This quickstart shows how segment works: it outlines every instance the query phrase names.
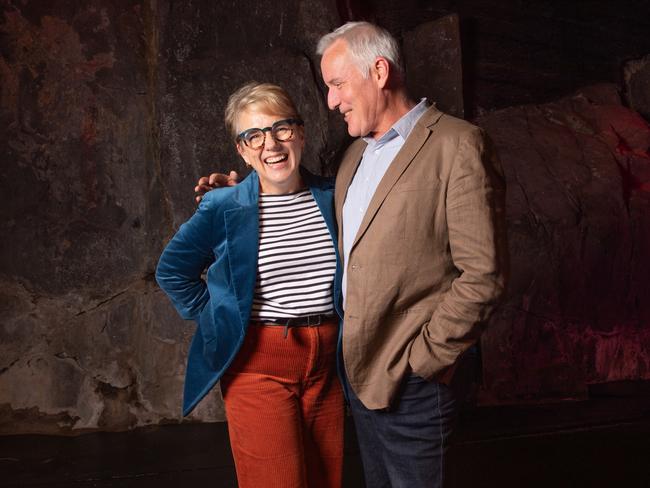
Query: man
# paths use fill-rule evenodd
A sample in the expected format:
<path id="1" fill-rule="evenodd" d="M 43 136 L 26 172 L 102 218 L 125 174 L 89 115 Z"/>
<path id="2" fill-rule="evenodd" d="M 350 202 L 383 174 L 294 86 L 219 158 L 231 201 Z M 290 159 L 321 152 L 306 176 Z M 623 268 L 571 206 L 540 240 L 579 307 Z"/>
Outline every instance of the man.
<path id="1" fill-rule="evenodd" d="M 344 316 L 340 356 L 342 376 L 355 422 L 367 487 L 443 487 L 445 454 L 456 414 L 455 397 L 448 386 L 461 357 L 477 341 L 483 325 L 503 292 L 506 268 L 503 179 L 496 156 L 480 128 L 442 113 L 424 100 L 417 104 L 408 97 L 397 42 L 385 30 L 366 22 L 350 22 L 323 37 L 318 44 L 323 79 L 328 89 L 328 107 L 343 114 L 350 135 L 358 138 L 344 154 L 337 174 L 335 201 L 343 266 Z M 196 191 L 204 191 L 208 179 L 202 177 Z"/>

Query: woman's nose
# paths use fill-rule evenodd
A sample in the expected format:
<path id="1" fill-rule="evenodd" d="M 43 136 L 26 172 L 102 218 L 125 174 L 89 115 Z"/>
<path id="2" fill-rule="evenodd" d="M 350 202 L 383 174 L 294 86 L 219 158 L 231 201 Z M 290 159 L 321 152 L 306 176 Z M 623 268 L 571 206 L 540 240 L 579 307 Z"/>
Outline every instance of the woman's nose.
<path id="1" fill-rule="evenodd" d="M 265 149 L 271 149 L 277 146 L 278 145 L 278 141 L 273 137 L 272 131 L 267 131 L 263 133 L 265 138 L 264 141 L 264 145 Z"/>

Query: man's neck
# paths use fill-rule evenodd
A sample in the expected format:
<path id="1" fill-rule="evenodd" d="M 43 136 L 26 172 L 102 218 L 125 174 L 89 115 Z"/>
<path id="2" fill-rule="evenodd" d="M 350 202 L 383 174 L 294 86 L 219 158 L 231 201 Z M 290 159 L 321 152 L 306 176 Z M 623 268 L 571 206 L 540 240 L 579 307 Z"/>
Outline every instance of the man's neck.
<path id="1" fill-rule="evenodd" d="M 383 136 L 395 123 L 412 109 L 416 104 L 413 100 L 412 101 L 404 91 L 390 92 L 390 91 L 386 93 L 384 105 L 380 108 L 382 113 L 380 118 L 381 122 L 378 130 L 370 134 L 376 141 Z"/>

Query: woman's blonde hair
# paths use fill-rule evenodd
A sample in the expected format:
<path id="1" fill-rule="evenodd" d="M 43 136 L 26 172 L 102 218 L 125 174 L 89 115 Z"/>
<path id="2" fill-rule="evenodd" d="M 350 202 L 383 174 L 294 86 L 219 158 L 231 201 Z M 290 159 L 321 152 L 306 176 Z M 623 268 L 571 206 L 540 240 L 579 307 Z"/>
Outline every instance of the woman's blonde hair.
<path id="1" fill-rule="evenodd" d="M 225 110 L 225 123 L 234 140 L 238 134 L 236 124 L 237 117 L 243 110 L 253 109 L 288 118 L 301 118 L 290 96 L 284 89 L 277 85 L 269 83 L 261 83 L 253 81 L 241 87 L 229 97 Z"/>

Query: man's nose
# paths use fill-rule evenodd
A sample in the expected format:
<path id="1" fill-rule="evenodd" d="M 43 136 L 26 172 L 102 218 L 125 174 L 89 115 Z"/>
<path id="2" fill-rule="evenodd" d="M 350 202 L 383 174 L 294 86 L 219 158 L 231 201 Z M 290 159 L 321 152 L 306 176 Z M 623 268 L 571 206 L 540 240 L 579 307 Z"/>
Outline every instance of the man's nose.
<path id="1" fill-rule="evenodd" d="M 327 98 L 328 106 L 330 110 L 335 110 L 340 104 L 340 100 L 338 96 L 334 90 L 329 89 L 328 92 Z"/>

